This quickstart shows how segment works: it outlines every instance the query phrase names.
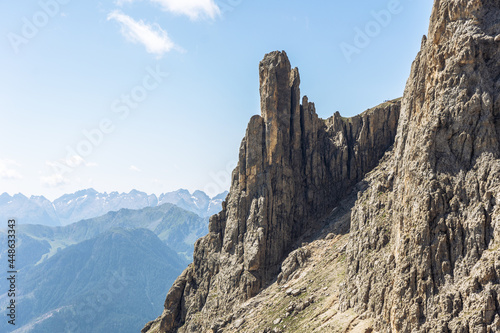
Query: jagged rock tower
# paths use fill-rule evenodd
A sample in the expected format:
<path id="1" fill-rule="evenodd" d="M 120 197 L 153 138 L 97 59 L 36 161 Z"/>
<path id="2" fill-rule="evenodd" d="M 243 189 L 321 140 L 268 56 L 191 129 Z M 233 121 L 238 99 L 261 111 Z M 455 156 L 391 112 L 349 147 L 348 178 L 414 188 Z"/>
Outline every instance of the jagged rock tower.
<path id="1" fill-rule="evenodd" d="M 344 310 L 353 307 L 360 313 L 365 312 L 377 319 L 377 330 L 388 332 L 500 332 L 500 144 L 500 0 L 435 0 L 428 37 L 423 39 L 421 50 L 414 62 L 404 95 L 395 147 L 390 159 L 380 165 L 369 179 L 370 186 L 358 201 L 352 213 L 351 230 L 348 252 L 348 273 L 342 306 Z"/>
<path id="2" fill-rule="evenodd" d="M 369 329 L 379 332 L 500 332 L 500 0 L 435 0 L 428 36 L 423 38 L 421 50 L 414 61 L 402 102 L 390 102 L 350 119 L 343 119 L 338 113 L 326 120 L 318 119 L 312 104 L 305 98 L 300 102 L 298 69 L 292 69 L 285 53 L 276 52 L 266 55 L 260 66 L 261 116 L 252 117 L 241 146 L 239 163 L 232 177 L 232 186 L 222 212 L 210 219 L 209 235 L 196 242 L 194 261 L 177 280 L 167 296 L 164 312 L 158 319 L 147 324 L 142 332 L 223 332 L 231 313 L 238 304 L 254 296 L 268 283 L 277 277 L 281 263 L 302 235 L 322 226 L 322 220 L 350 192 L 362 188 L 352 212 L 346 259 L 347 272 L 341 290 L 339 311 L 374 320 Z M 354 186 L 362 180 L 368 187 Z"/>
<path id="3" fill-rule="evenodd" d="M 321 226 L 321 218 L 329 213 L 343 196 L 369 171 L 374 168 L 385 151 L 393 144 L 400 110 L 399 101 L 390 102 L 350 119 L 343 118 L 337 113 L 326 121 L 318 118 L 313 104 L 304 96 L 300 105 L 299 70 L 291 68 L 286 52 L 274 52 L 265 56 L 259 67 L 261 103 L 261 116 L 255 116 L 251 119 L 241 145 L 238 165 L 233 173 L 231 190 L 219 214 L 211 217 L 207 236 L 197 241 L 195 245 L 194 261 L 177 280 L 167 296 L 163 314 L 156 320 L 147 324 L 142 332 L 205 332 L 208 328 L 216 331 L 228 321 L 227 316 L 236 305 L 254 296 L 269 282 L 277 277 L 282 261 L 294 247 L 296 241 L 305 233 Z"/>

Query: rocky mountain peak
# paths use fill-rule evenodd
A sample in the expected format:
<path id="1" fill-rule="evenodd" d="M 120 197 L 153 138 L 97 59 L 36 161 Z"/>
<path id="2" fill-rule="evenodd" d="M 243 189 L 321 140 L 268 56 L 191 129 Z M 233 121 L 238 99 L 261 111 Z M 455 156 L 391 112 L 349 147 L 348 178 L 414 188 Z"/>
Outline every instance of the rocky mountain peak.
<path id="1" fill-rule="evenodd" d="M 352 118 L 343 118 L 338 115 L 326 120 L 320 119 L 315 112 L 315 107 L 305 96 L 300 104 L 299 71 L 292 68 L 285 52 L 273 52 L 266 55 L 259 66 L 261 105 L 261 116 L 257 115 L 251 118 L 240 147 L 238 164 L 233 173 L 231 189 L 220 213 L 211 217 L 208 235 L 197 241 L 195 246 L 194 261 L 177 280 L 167 296 L 164 313 L 158 319 L 147 324 L 142 332 L 200 332 L 210 328 L 215 331 L 223 328 L 230 320 L 225 316 L 248 299 L 254 296 L 280 273 L 282 262 L 306 232 L 311 233 L 324 225 L 323 217 L 329 214 L 347 192 L 351 191 L 367 172 L 377 165 L 378 161 L 394 141 L 400 105 L 399 101 L 392 101 Z"/>
<path id="2" fill-rule="evenodd" d="M 498 61 L 500 43 L 494 39 L 500 35 L 500 9 L 497 1 L 478 1 L 435 1 L 429 31 L 429 38 L 423 43 L 422 48 L 413 65 L 410 81 L 405 94 L 402 116 L 397 145 L 400 151 L 406 147 L 418 147 L 419 143 L 405 138 L 422 139 L 422 130 L 433 136 L 426 139 L 436 142 L 436 149 L 431 151 L 429 155 L 418 155 L 444 169 L 470 167 L 472 162 L 484 152 L 497 154 L 498 140 L 493 120 L 498 114 L 499 103 L 495 95 L 498 91 L 498 79 L 500 72 Z M 449 136 L 463 135 L 460 140 L 454 140 L 451 145 L 447 144 Z M 453 160 L 444 157 L 442 164 L 438 160 L 443 155 L 453 155 Z M 400 156 L 400 161 L 415 156 L 412 151 L 408 156 Z M 439 156 L 431 156 L 437 151 Z M 433 131 L 428 131 L 427 125 Z M 445 148 L 450 150 L 441 152 Z"/>
<path id="3" fill-rule="evenodd" d="M 288 58 L 286 52 L 275 52 L 268 53 L 260 63 L 259 68 L 261 106 L 261 115 L 266 124 L 270 125 L 275 121 L 277 126 L 283 129 L 287 129 L 291 126 L 285 122 L 287 117 L 291 117 L 292 87 L 298 88 L 300 81 L 297 68 L 292 69 Z"/>

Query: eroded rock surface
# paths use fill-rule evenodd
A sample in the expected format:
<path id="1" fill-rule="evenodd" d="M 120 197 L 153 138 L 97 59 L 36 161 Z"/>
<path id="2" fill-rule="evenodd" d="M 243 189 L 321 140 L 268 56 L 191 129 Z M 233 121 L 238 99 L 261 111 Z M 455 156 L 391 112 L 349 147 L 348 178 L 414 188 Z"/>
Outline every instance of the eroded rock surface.
<path id="1" fill-rule="evenodd" d="M 298 331 L 433 332 L 499 332 L 500 326 L 500 0 L 435 0 L 429 31 L 414 62 L 402 101 L 391 101 L 348 120 L 337 114 L 326 120 L 319 119 L 312 104 L 304 97 L 301 104 L 298 69 L 292 69 L 284 52 L 268 53 L 260 65 L 261 101 L 262 114 L 251 119 L 240 149 L 239 163 L 232 177 L 232 187 L 221 212 L 211 218 L 209 234 L 197 242 L 193 262 L 178 279 L 168 294 L 162 316 L 147 325 L 142 332 L 221 332 L 235 330 L 252 333 L 257 325 L 264 332 L 293 330 Z M 321 228 L 330 216 L 336 216 L 328 227 L 328 234 L 301 246 L 297 243 Z M 342 206 L 342 199 L 353 202 L 357 194 L 356 204 Z M 388 151 L 395 136 L 394 149 Z M 332 275 L 330 268 L 342 276 Z"/>
<path id="2" fill-rule="evenodd" d="M 486 0 L 439 0 L 434 3 L 428 37 L 423 39 L 421 50 L 414 61 L 403 99 L 400 121 L 394 149 L 389 159 L 381 164 L 368 178 L 369 187 L 361 196 L 352 212 L 351 231 L 348 249 L 346 287 L 342 294 L 342 311 L 353 308 L 359 313 L 365 312 L 376 319 L 376 329 L 386 332 L 498 332 L 500 328 L 499 306 L 500 298 L 499 276 L 500 272 L 500 48 L 497 37 L 500 33 L 500 1 Z"/>
<path id="3" fill-rule="evenodd" d="M 142 332 L 204 332 L 209 329 L 216 332 L 232 321 L 229 315 L 236 306 L 254 296 L 279 275 L 282 262 L 296 245 L 296 241 L 306 233 L 322 227 L 322 221 L 368 172 L 376 166 L 379 160 L 393 143 L 399 116 L 400 101 L 391 101 L 353 118 L 342 118 L 339 113 L 324 121 L 316 115 L 314 104 L 305 97 L 301 99 L 299 87 L 300 80 L 298 70 L 292 69 L 285 52 L 274 52 L 265 56 L 259 67 L 261 103 L 261 116 L 252 117 L 240 149 L 238 165 L 233 173 L 231 190 L 223 205 L 222 212 L 211 217 L 208 235 L 198 240 L 195 246 L 194 261 L 178 279 L 168 294 L 163 314 L 156 320 L 147 324 Z"/>

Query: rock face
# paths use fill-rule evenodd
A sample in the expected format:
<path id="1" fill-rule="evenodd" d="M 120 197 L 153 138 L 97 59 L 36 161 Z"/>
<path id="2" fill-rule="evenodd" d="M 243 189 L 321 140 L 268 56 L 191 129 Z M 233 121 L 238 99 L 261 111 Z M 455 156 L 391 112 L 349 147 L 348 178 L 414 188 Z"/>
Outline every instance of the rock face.
<path id="1" fill-rule="evenodd" d="M 423 39 L 421 50 L 414 62 L 402 102 L 401 116 L 394 148 L 389 159 L 378 167 L 367 179 L 369 187 L 359 198 L 352 214 L 350 239 L 347 251 L 348 272 L 342 297 L 342 310 L 353 308 L 359 313 L 365 312 L 376 319 L 376 328 L 383 332 L 498 332 L 500 328 L 500 242 L 500 49 L 498 36 L 500 32 L 500 0 L 435 0 L 428 37 Z"/>
<path id="2" fill-rule="evenodd" d="M 251 332 L 253 328 L 245 326 L 253 317 L 242 308 L 235 312 L 236 306 L 256 295 L 274 278 L 278 283 L 292 283 L 297 273 L 311 271 L 311 253 L 296 245 L 303 235 L 321 228 L 323 219 L 330 214 L 341 200 L 358 192 L 358 198 L 352 209 L 349 241 L 336 254 L 336 267 L 344 266 L 347 275 L 337 289 L 340 295 L 329 303 L 338 306 L 325 322 L 343 312 L 354 318 L 341 328 L 345 333 L 354 327 L 384 332 L 500 332 L 500 0 L 435 0 L 428 36 L 423 38 L 421 50 L 414 61 L 402 102 L 389 102 L 353 118 L 344 119 L 338 113 L 326 120 L 319 119 L 305 96 L 300 105 L 299 72 L 291 68 L 285 53 L 276 52 L 266 55 L 260 66 L 262 116 L 252 117 L 241 146 L 239 163 L 233 174 L 232 188 L 220 214 L 211 217 L 209 235 L 197 241 L 193 264 L 179 277 L 167 296 L 162 316 L 146 325 L 142 332 L 217 332 L 237 326 L 241 332 Z M 331 243 L 341 235 L 333 234 L 315 243 Z M 237 313 L 237 322 L 230 324 L 233 313 Z M 285 327 L 277 318 L 273 326 Z M 388 151 L 397 130 L 394 148 Z"/>
<path id="3" fill-rule="evenodd" d="M 147 324 L 142 332 L 204 332 L 209 329 L 216 332 L 232 319 L 226 317 L 237 305 L 254 296 L 269 282 L 278 276 L 283 261 L 303 234 L 320 227 L 322 217 L 329 214 L 342 198 L 371 170 L 378 164 L 379 160 L 393 143 L 399 116 L 400 101 L 391 101 L 353 118 L 342 118 L 339 113 L 326 120 L 319 119 L 314 106 L 305 96 L 300 103 L 299 76 L 298 70 L 292 68 L 285 52 L 274 52 L 265 56 L 259 67 L 261 103 L 261 116 L 252 117 L 240 148 L 238 167 L 233 172 L 231 190 L 220 213 L 211 217 L 208 235 L 198 240 L 195 246 L 194 261 L 177 280 L 167 296 L 163 314 L 156 320 Z M 300 265 L 303 256 L 296 256 L 289 266 Z M 286 268 L 280 279 L 294 270 Z"/>

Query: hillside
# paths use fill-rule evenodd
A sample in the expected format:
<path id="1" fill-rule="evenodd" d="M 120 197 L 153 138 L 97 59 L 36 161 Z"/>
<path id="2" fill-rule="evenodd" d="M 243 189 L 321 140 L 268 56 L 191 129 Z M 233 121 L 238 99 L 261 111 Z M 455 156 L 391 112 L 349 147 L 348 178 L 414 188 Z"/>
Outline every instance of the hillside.
<path id="1" fill-rule="evenodd" d="M 138 320 L 143 314 L 154 318 L 163 303 L 164 294 L 177 276 L 188 264 L 192 256 L 195 239 L 207 233 L 207 220 L 169 203 L 160 206 L 134 210 L 125 209 L 63 227 L 50 227 L 39 225 L 19 225 L 17 231 L 17 259 L 16 264 L 20 279 L 21 297 L 18 302 L 23 311 L 19 324 L 24 326 L 19 332 L 45 332 L 66 331 L 56 323 L 74 322 L 81 328 L 80 332 L 106 332 L 115 327 L 128 327 L 122 331 L 138 331 Z M 99 307 L 99 312 L 110 318 L 113 324 L 87 322 L 85 316 L 89 309 L 82 309 L 80 304 L 98 303 L 104 283 L 113 280 L 116 274 L 140 268 L 141 272 L 128 272 L 132 286 L 125 294 L 133 295 L 127 298 L 119 297 L 119 304 L 108 302 Z M 1 267 L 7 272 L 7 251 L 0 252 Z M 6 292 L 0 292 L 0 306 L 4 306 L 8 300 Z M 0 231 L 2 248 L 7 249 L 5 232 Z M 131 311 L 139 302 L 143 310 L 135 314 Z M 6 291 L 8 281 L 1 280 L 0 289 Z M 0 331 L 11 329 L 0 325 Z M 33 323 L 40 321 L 34 328 Z"/>

